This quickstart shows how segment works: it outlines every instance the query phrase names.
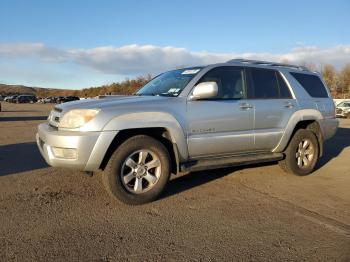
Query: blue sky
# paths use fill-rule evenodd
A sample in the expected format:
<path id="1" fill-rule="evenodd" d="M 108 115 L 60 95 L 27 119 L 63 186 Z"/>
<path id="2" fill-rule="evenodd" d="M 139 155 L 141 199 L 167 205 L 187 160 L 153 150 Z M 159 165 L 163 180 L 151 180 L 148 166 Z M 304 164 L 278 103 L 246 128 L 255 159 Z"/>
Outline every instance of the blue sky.
<path id="1" fill-rule="evenodd" d="M 90 0 L 80 1 L 11 1 L 1 0 L 0 5 L 0 83 L 23 84 L 48 87 L 79 88 L 118 81 L 125 78 L 148 73 L 157 73 L 174 67 L 192 65 L 196 63 L 221 62 L 230 57 L 264 58 L 275 60 L 291 60 L 291 62 L 311 62 L 316 64 L 331 63 L 339 67 L 350 60 L 350 1 L 177 1 L 94 1 Z"/>

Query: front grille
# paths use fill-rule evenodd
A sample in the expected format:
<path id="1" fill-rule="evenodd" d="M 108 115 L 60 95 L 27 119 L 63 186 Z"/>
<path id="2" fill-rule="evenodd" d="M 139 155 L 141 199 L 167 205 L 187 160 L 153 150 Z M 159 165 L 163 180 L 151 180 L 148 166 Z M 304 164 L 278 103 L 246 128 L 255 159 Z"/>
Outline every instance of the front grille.
<path id="1" fill-rule="evenodd" d="M 44 142 L 39 136 L 39 144 L 41 149 L 43 149 L 44 143 Z"/>
<path id="2" fill-rule="evenodd" d="M 339 108 L 337 110 L 336 108 L 336 113 L 339 114 L 341 114 L 343 110 Z"/>
<path id="3" fill-rule="evenodd" d="M 57 126 L 53 126 L 50 122 L 49 125 L 55 132 L 56 130 L 57 132 L 58 128 Z"/>

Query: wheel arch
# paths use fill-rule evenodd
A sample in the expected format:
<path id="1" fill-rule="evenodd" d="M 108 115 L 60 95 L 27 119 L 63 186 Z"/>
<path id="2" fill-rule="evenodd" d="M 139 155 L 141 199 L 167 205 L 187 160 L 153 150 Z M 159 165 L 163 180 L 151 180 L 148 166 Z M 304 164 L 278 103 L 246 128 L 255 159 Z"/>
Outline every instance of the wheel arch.
<path id="1" fill-rule="evenodd" d="M 316 110 L 312 109 L 301 110 L 294 113 L 288 123 L 284 133 L 279 143 L 273 152 L 281 152 L 285 151 L 296 131 L 300 129 L 306 129 L 312 131 L 316 135 L 319 147 L 319 157 L 323 156 L 323 143 L 324 139 L 321 127 L 319 121 L 323 118 L 320 112 Z"/>
<path id="2" fill-rule="evenodd" d="M 292 138 L 296 132 L 296 131 L 300 129 L 304 129 L 312 131 L 316 136 L 318 142 L 319 150 L 319 157 L 322 157 L 323 153 L 323 137 L 320 125 L 317 121 L 318 120 L 303 120 L 301 121 L 300 121 L 296 124 L 290 137 L 287 143 L 284 147 L 282 151 L 284 151 L 288 146 Z"/>
<path id="3" fill-rule="evenodd" d="M 179 173 L 179 168 L 180 158 L 177 144 L 173 142 L 173 139 L 170 132 L 167 128 L 163 127 L 149 127 L 145 128 L 134 128 L 126 129 L 119 131 L 117 135 L 114 138 L 112 142 L 109 146 L 104 156 L 100 166 L 100 170 L 104 170 L 110 158 L 115 150 L 117 150 L 120 145 L 128 139 L 137 135 L 146 135 L 151 137 L 161 142 L 165 146 L 168 151 L 170 156 L 171 168 L 171 172 L 175 174 Z"/>

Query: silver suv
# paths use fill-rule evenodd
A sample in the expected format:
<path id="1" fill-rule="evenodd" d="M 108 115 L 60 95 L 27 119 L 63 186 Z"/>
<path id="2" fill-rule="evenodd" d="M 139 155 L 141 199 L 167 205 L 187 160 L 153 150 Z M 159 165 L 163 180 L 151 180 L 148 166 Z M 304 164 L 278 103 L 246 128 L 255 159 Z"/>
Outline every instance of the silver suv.
<path id="1" fill-rule="evenodd" d="M 67 167 L 92 173 L 101 170 L 104 183 L 111 195 L 128 204 L 142 204 L 156 199 L 163 191 L 171 174 L 263 162 L 278 161 L 284 171 L 298 175 L 307 175 L 313 171 L 318 159 L 323 153 L 323 142 L 335 134 L 338 124 L 335 115 L 335 107 L 328 91 L 318 74 L 298 66 L 261 61 L 235 59 L 224 63 L 173 70 L 159 75 L 144 86 L 134 96 L 124 96 L 106 99 L 91 99 L 57 105 L 51 112 L 47 122 L 38 126 L 37 143 L 41 153 L 49 165 L 56 167 Z"/>

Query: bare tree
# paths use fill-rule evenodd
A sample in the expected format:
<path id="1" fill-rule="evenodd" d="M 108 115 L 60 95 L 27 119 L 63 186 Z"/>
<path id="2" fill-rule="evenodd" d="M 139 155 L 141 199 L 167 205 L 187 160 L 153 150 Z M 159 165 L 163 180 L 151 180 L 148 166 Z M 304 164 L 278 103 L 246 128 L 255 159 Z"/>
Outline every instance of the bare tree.
<path id="1" fill-rule="evenodd" d="M 350 64 L 348 64 L 341 70 L 340 75 L 340 83 L 344 96 L 346 93 L 346 95 L 350 96 Z"/>
<path id="2" fill-rule="evenodd" d="M 331 64 L 327 64 L 323 66 L 322 65 L 321 73 L 324 80 L 327 86 L 331 92 L 337 91 L 336 90 L 339 83 L 339 79 L 338 74 L 334 67 L 335 66 L 329 65 Z"/>

